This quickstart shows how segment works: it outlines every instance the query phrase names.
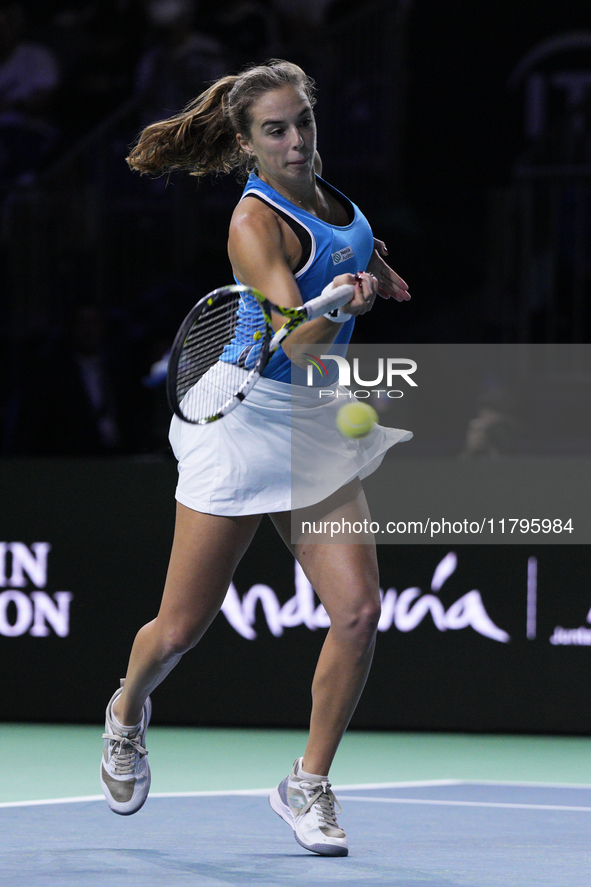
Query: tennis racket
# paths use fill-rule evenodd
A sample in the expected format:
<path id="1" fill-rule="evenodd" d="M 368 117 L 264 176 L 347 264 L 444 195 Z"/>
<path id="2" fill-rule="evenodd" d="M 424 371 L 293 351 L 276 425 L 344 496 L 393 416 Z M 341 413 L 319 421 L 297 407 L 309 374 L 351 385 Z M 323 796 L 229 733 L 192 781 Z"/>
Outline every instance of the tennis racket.
<path id="1" fill-rule="evenodd" d="M 175 415 L 191 424 L 207 424 L 225 416 L 241 403 L 256 383 L 271 357 L 289 334 L 303 323 L 314 319 L 351 301 L 354 294 L 354 285 L 344 284 L 309 301 L 301 307 L 287 308 L 270 303 L 257 289 L 239 285 L 221 287 L 203 297 L 191 310 L 179 328 L 170 353 L 167 377 L 167 393 L 170 406 Z M 271 318 L 273 311 L 287 320 L 275 334 Z"/>

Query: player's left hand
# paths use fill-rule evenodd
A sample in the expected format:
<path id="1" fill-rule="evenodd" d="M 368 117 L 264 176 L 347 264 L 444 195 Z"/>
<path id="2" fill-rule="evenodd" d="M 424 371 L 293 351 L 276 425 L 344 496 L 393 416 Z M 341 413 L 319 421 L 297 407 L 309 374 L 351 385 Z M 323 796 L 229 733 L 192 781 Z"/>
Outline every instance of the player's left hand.
<path id="1" fill-rule="evenodd" d="M 410 300 L 411 297 L 408 291 L 408 286 L 404 280 L 390 268 L 383 258 L 388 255 L 388 251 L 383 241 L 374 238 L 374 251 L 367 268 L 368 272 L 377 278 L 378 288 L 378 295 L 385 299 L 393 298 L 400 302 Z"/>

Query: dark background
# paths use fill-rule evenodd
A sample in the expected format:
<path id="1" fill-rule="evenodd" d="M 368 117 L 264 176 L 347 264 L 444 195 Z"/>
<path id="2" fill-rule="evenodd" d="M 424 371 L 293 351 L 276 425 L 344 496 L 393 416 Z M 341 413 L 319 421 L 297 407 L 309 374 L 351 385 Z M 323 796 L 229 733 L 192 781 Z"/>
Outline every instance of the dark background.
<path id="1" fill-rule="evenodd" d="M 60 85 L 40 115 L 52 135 L 29 157 L 0 116 L 0 539 L 51 542 L 48 592 L 73 592 L 69 637 L 0 637 L 3 720 L 71 720 L 73 697 L 80 720 L 96 722 L 124 667 L 135 631 L 157 608 L 172 533 L 174 466 L 167 442 L 168 412 L 161 387 L 144 384 L 151 365 L 164 354 L 184 313 L 204 292 L 231 280 L 225 249 L 228 220 L 241 188 L 230 178 L 199 184 L 186 176 L 153 182 L 131 175 L 123 159 L 136 134 L 153 117 L 161 79 L 139 88 L 138 65 L 163 42 L 140 1 L 24 3 L 26 37 L 55 52 L 61 74 Z M 225 72 L 274 54 L 300 62 L 319 83 L 319 142 L 325 177 L 359 204 L 389 248 L 392 266 L 409 282 L 413 298 L 409 304 L 381 304 L 356 329 L 357 342 L 441 343 L 589 342 L 591 114 L 588 91 L 575 108 L 549 82 L 556 71 L 591 72 L 591 52 L 587 47 L 552 53 L 529 70 L 546 79 L 547 123 L 534 140 L 525 133 L 526 77 L 515 83 L 510 77 L 527 53 L 551 37 L 588 29 L 588 14 L 579 1 L 537 5 L 523 0 L 476 4 L 467 0 L 362 3 L 338 0 L 317 23 L 293 18 L 263 2 L 254 21 L 240 20 L 240 3 L 195 4 L 195 29 L 217 44 L 201 67 L 191 68 L 193 96 L 217 63 Z M 361 727 L 589 733 L 587 647 L 550 645 L 555 626 L 584 627 L 591 596 L 588 546 L 457 547 L 458 567 L 440 594 L 447 607 L 472 588 L 480 589 L 489 617 L 512 636 L 509 645 L 492 641 L 471 630 L 439 632 L 428 615 L 413 632 L 382 632 L 371 679 L 353 723 Z M 160 723 L 306 725 L 310 679 L 323 632 L 293 627 L 276 639 L 267 629 L 258 606 L 257 641 L 241 639 L 220 615 L 198 649 L 184 659 L 156 696 Z M 241 596 L 256 582 L 268 583 L 284 602 L 293 594 L 293 563 L 265 525 L 240 567 L 235 584 Z M 432 546 L 381 546 L 381 580 L 387 587 L 428 589 L 434 568 L 449 549 Z M 538 557 L 539 619 L 536 640 L 525 637 L 527 561 Z M 81 368 L 83 355 L 96 361 L 102 380 L 100 409 L 91 403 Z M 572 366 L 582 410 L 588 409 L 590 378 Z M 548 370 L 541 369 L 540 387 L 548 384 Z M 173 70 L 172 87 L 184 93 Z"/>

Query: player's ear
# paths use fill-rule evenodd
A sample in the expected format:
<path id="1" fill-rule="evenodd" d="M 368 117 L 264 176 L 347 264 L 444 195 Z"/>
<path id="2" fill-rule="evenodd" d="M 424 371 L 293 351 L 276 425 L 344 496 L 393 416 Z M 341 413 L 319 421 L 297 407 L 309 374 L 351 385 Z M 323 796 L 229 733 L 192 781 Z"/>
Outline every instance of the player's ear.
<path id="1" fill-rule="evenodd" d="M 251 146 L 249 140 L 239 133 L 236 134 L 236 139 L 241 150 L 250 156 L 253 156 L 253 151 Z"/>

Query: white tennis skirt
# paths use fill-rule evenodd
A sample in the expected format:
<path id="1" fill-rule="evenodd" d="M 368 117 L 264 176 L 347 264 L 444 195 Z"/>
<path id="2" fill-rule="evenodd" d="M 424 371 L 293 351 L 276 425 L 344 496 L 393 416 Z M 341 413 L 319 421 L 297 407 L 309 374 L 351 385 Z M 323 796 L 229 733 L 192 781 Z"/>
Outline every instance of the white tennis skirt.
<path id="1" fill-rule="evenodd" d="M 178 464 L 179 477 L 175 498 L 188 508 L 205 513 L 230 516 L 286 511 L 309 506 L 321 501 L 356 477 L 363 478 L 376 470 L 388 449 L 395 444 L 412 438 L 412 432 L 376 425 L 367 437 L 357 440 L 344 438 L 335 426 L 337 409 L 353 400 L 347 389 L 339 389 L 341 396 L 319 397 L 318 389 L 292 385 L 262 377 L 240 405 L 222 419 L 203 426 L 186 423 L 174 416 L 170 428 L 170 442 Z"/>

